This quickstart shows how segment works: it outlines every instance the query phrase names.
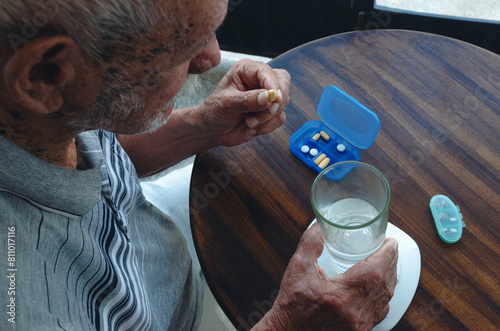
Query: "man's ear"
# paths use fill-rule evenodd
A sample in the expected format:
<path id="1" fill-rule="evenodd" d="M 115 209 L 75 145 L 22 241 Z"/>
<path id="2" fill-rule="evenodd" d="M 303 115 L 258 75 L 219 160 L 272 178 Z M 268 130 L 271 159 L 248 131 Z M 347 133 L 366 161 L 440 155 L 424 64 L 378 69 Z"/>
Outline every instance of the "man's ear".
<path id="1" fill-rule="evenodd" d="M 74 67 L 70 59 L 70 52 L 75 46 L 74 41 L 69 37 L 65 35 L 56 35 L 52 36 L 47 36 L 35 39 L 29 42 L 10 57 L 5 66 L 4 71 L 4 82 L 7 90 L 13 99 L 23 107 L 33 112 L 40 114 L 48 114 L 58 110 L 63 105 L 62 87 L 74 78 L 75 74 Z"/>

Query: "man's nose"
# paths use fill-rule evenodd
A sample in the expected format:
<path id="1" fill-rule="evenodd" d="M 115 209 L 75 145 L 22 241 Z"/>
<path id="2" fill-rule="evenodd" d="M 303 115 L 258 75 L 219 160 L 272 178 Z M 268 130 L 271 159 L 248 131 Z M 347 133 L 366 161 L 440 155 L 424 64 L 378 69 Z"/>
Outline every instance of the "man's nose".
<path id="1" fill-rule="evenodd" d="M 199 54 L 190 62 L 189 73 L 192 74 L 199 74 L 204 72 L 216 66 L 220 63 L 221 57 L 219 46 L 217 39 L 215 34 L 213 34 L 205 46 Z"/>

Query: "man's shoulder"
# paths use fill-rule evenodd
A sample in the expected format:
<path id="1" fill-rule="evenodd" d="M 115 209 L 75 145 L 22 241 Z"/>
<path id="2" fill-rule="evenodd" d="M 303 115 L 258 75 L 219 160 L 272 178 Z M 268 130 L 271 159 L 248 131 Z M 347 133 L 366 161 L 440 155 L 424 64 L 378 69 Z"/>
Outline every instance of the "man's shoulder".
<path id="1" fill-rule="evenodd" d="M 7 220 L 16 220 L 25 215 L 29 215 L 33 213 L 33 205 L 23 197 L 20 196 L 14 192 L 7 190 L 9 189 L 0 188 L 0 209 L 2 213 L 2 218 L 1 216 L 2 223 Z"/>

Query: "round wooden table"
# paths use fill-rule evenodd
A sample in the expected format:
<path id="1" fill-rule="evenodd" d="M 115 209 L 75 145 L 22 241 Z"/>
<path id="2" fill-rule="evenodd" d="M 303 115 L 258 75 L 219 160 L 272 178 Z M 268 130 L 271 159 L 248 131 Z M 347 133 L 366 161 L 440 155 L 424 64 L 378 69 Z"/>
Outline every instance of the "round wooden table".
<path id="1" fill-rule="evenodd" d="M 196 247 L 208 283 L 216 298 L 237 329 L 248 329 L 270 309 L 279 289 L 282 276 L 303 232 L 315 217 L 309 199 L 311 186 L 317 174 L 289 151 L 289 137 L 307 121 L 319 119 L 316 108 L 323 89 L 331 84 L 338 87 L 376 113 L 381 121 L 381 128 L 372 146 L 361 152 L 361 160 L 378 168 L 388 179 L 392 192 L 389 220 L 413 238 L 419 246 L 422 259 L 420 281 L 411 305 L 394 329 L 398 330 L 453 329 L 492 330 L 500 326 L 500 241 L 500 56 L 469 44 L 437 35 L 397 30 L 378 30 L 341 34 L 311 42 L 279 56 L 270 63 L 271 67 L 288 69 L 292 78 L 291 101 L 286 110 L 287 120 L 283 126 L 270 134 L 233 148 L 220 147 L 198 155 L 195 161 L 190 194 L 191 224 Z M 436 194 L 448 195 L 460 208 L 466 225 L 461 239 L 456 244 L 446 244 L 439 238 L 429 207 L 429 200 Z"/>

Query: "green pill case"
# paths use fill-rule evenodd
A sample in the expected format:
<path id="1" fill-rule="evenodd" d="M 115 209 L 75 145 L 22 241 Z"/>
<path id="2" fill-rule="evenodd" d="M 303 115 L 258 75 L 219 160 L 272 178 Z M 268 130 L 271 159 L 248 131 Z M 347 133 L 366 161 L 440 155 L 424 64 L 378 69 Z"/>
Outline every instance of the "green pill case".
<path id="1" fill-rule="evenodd" d="M 435 224 L 439 235 L 442 240 L 447 243 L 455 243 L 462 237 L 462 229 L 465 225 L 459 206 L 454 204 L 447 196 L 441 195 L 435 195 L 430 202 L 430 207 Z"/>

